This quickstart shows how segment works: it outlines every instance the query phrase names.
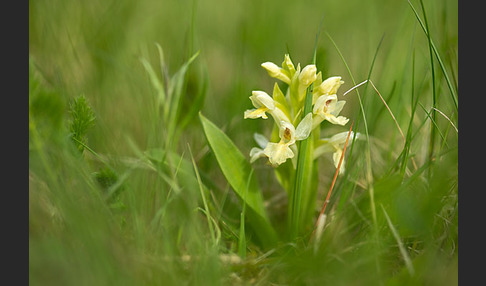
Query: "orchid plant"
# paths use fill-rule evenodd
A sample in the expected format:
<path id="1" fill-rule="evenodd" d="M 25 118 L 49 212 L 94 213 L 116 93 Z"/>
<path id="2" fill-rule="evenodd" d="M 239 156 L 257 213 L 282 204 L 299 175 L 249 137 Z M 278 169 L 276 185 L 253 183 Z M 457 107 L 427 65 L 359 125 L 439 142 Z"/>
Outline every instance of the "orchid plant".
<path id="1" fill-rule="evenodd" d="M 285 97 L 277 83 L 275 83 L 272 97 L 263 91 L 253 91 L 250 100 L 255 108 L 244 111 L 244 118 L 257 119 L 257 118 L 268 119 L 266 112 L 273 117 L 275 125 L 278 129 L 279 143 L 270 142 L 261 134 L 254 134 L 255 140 L 259 146 L 251 149 L 250 154 L 250 163 L 254 162 L 259 158 L 267 158 L 272 167 L 277 167 L 290 159 L 295 158 L 298 151 L 296 142 L 308 138 L 312 131 L 319 127 L 323 121 L 343 126 L 350 120 L 345 117 L 339 115 L 347 101 L 337 99 L 337 91 L 344 82 L 340 76 L 334 76 L 322 81 L 322 72 L 316 74 L 317 70 L 315 64 L 307 65 L 301 71 L 300 64 L 295 67 L 287 53 L 281 67 L 271 62 L 266 62 L 261 65 L 268 73 L 268 75 L 281 81 L 288 86 Z M 335 138 L 319 140 L 318 154 L 323 154 L 330 150 L 334 150 L 334 160 L 336 168 L 340 157 L 339 146 L 343 144 L 342 138 L 346 139 L 347 131 Z M 312 92 L 312 112 L 301 118 L 304 107 L 304 98 L 306 90 L 312 83 L 315 87 Z M 343 163 L 340 172 L 344 170 Z"/>
<path id="2" fill-rule="evenodd" d="M 249 158 L 241 153 L 229 137 L 208 119 L 200 115 L 205 134 L 223 173 L 233 189 L 246 206 L 246 214 L 251 222 L 262 245 L 275 245 L 277 235 L 266 213 L 261 192 L 256 181 L 252 176 L 255 172 L 254 166 L 261 158 L 274 169 L 277 179 L 286 192 L 288 199 L 288 212 L 287 231 L 288 239 L 294 240 L 311 230 L 315 217 L 318 176 L 317 158 L 325 154 L 332 153 L 333 164 L 331 172 L 343 174 L 345 169 L 344 156 L 345 145 L 351 134 L 356 138 L 359 134 L 342 132 L 328 138 L 320 138 L 320 127 L 325 121 L 333 125 L 345 126 L 350 120 L 340 114 L 346 102 L 338 99 L 337 93 L 343 82 L 340 76 L 333 76 L 323 80 L 321 72 L 317 72 L 314 53 L 313 63 L 301 68 L 300 63 L 295 66 L 287 53 L 280 67 L 273 62 L 265 62 L 261 64 L 270 77 L 277 79 L 285 89 L 280 89 L 279 82 L 275 82 L 271 95 L 263 90 L 253 90 L 249 98 L 253 107 L 244 111 L 243 115 L 244 119 L 270 120 L 273 124 L 272 132 L 269 137 L 259 133 L 253 134 L 257 145 L 250 150 Z M 241 230 L 240 237 L 244 237 L 245 231 Z"/>
<path id="3" fill-rule="evenodd" d="M 319 138 L 321 124 L 326 120 L 329 124 L 344 126 L 350 120 L 340 114 L 346 102 L 338 99 L 337 93 L 343 82 L 340 76 L 333 76 L 323 80 L 322 73 L 318 72 L 315 64 L 310 64 L 301 69 L 300 63 L 295 67 L 289 55 L 285 54 L 281 67 L 271 62 L 265 62 L 260 65 L 267 71 L 269 76 L 282 82 L 286 88 L 285 94 L 275 81 L 272 96 L 261 90 L 252 91 L 250 100 L 254 108 L 244 111 L 244 119 L 268 119 L 267 112 L 273 119 L 274 127 L 270 141 L 264 135 L 257 133 L 253 135 L 259 147 L 253 147 L 250 151 L 250 160 L 252 164 L 260 158 L 264 158 L 274 168 L 278 179 L 287 191 L 289 202 L 289 212 L 290 236 L 294 238 L 299 233 L 301 228 L 298 224 L 309 225 L 310 217 L 315 204 L 317 174 L 313 170 L 318 168 L 314 161 L 320 156 L 327 153 L 333 153 L 334 168 L 339 169 L 338 174 L 343 174 L 345 170 L 343 148 L 349 134 L 359 138 L 358 134 L 346 132 L 339 133 L 329 138 Z M 299 141 L 303 141 L 312 135 L 311 143 L 306 145 L 301 151 Z M 298 152 L 306 152 L 307 156 L 302 156 L 302 164 L 298 164 Z M 284 164 L 289 158 L 292 164 Z M 300 209 L 305 209 L 302 215 Z"/>

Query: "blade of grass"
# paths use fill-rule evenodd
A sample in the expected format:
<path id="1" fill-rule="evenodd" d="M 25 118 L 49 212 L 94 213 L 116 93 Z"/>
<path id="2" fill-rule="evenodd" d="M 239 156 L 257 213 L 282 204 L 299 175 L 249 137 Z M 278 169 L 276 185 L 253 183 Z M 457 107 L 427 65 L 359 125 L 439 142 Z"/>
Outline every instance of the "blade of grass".
<path id="1" fill-rule="evenodd" d="M 245 225 L 246 204 L 246 203 L 244 203 L 243 206 L 242 211 L 240 215 L 240 228 L 238 244 L 238 253 L 241 258 L 244 259 L 246 258 L 246 246 Z M 247 182 L 247 186 L 244 195 L 244 201 L 246 201 L 246 197 L 248 190 L 250 181 L 253 174 L 253 168 L 250 172 L 249 177 Z"/>
<path id="2" fill-rule="evenodd" d="M 363 117 L 367 147 L 368 147 L 365 152 L 366 170 L 366 176 L 367 186 L 369 194 L 370 200 L 370 208 L 371 210 L 374 229 L 374 240 L 377 246 L 379 231 L 377 221 L 375 202 L 372 170 L 371 163 L 371 146 L 369 138 L 368 124 L 367 123 L 366 116 L 361 97 L 358 90 L 356 88 L 356 92 L 359 102 L 360 110 Z M 350 69 L 340 50 L 335 42 L 330 35 L 326 32 L 327 36 L 335 48 L 344 64 L 353 83 L 353 85 L 356 85 L 356 81 L 355 81 Z M 381 272 L 381 268 L 377 257 L 375 255 L 375 262 L 377 273 L 380 277 Z"/>
<path id="3" fill-rule="evenodd" d="M 454 88 L 453 87 L 448 75 L 445 69 L 445 67 L 432 39 L 430 37 L 428 32 L 428 28 L 424 25 L 418 13 L 410 1 L 411 0 L 407 0 L 417 19 L 427 37 L 428 37 L 430 45 L 438 61 L 440 67 L 443 73 L 454 103 L 456 110 L 458 109 L 457 95 Z M 422 5 L 423 7 L 423 2 Z"/>
<path id="4" fill-rule="evenodd" d="M 179 119 L 179 115 L 182 104 L 182 100 L 184 92 L 186 80 L 186 73 L 188 69 L 190 64 L 194 61 L 199 54 L 199 50 L 186 62 L 182 66 L 173 76 L 169 84 L 169 92 L 170 96 L 167 103 L 170 107 L 170 112 L 167 124 L 168 124 L 166 142 L 166 149 L 170 147 L 172 143 L 176 144 L 177 136 L 174 135 L 176 131 Z"/>
<path id="5" fill-rule="evenodd" d="M 443 112 L 436 108 L 432 108 L 434 109 L 445 118 L 446 118 L 455 130 L 457 134 L 458 133 L 458 129 L 457 128 L 454 124 Z"/>
<path id="6" fill-rule="evenodd" d="M 365 113 L 361 97 L 358 90 L 356 88 L 356 93 L 358 97 L 360 107 L 361 115 L 363 116 L 363 120 L 365 131 L 366 140 L 368 148 L 366 153 L 367 171 L 367 177 L 368 187 L 370 195 L 370 201 L 373 220 L 375 226 L 377 226 L 376 213 L 374 202 L 374 191 L 372 182 L 371 159 L 370 154 L 371 154 L 368 127 Z M 335 42 L 330 35 L 326 31 L 326 35 L 334 46 L 344 64 L 353 83 L 353 85 L 356 85 L 356 81 L 355 81 L 350 69 L 340 50 Z"/>
<path id="7" fill-rule="evenodd" d="M 199 187 L 200 192 L 202 199 L 204 208 L 204 212 L 206 215 L 208 225 L 210 232 L 211 238 L 215 246 L 219 243 L 217 242 L 215 232 L 213 228 L 213 224 L 211 220 L 211 216 L 209 210 L 209 209 L 204 191 L 203 185 L 201 181 L 196 163 L 192 154 L 192 152 L 189 144 L 188 143 L 188 147 L 191 159 L 196 177 Z"/>
<path id="8" fill-rule="evenodd" d="M 398 232 L 394 226 L 393 225 L 383 205 L 381 205 L 384 214 L 391 231 L 394 237 L 397 242 L 400 252 L 410 275 L 413 276 L 415 272 L 412 262 L 409 255 L 408 254 L 400 237 Z"/>
<path id="9" fill-rule="evenodd" d="M 422 8 L 425 25 L 425 30 L 428 41 L 430 61 L 431 72 L 432 86 L 432 104 L 433 108 L 436 108 L 436 101 L 437 101 L 435 77 L 435 72 L 432 48 L 430 30 L 428 24 L 424 5 L 422 0 L 420 2 Z M 430 161 L 433 157 L 435 141 L 435 129 L 431 127 L 430 131 L 429 146 L 429 159 Z M 436 122 L 436 112 L 432 108 L 432 114 L 431 118 L 432 122 Z M 428 169 L 431 170 L 433 169 Z"/>
<path id="10" fill-rule="evenodd" d="M 427 111 L 423 105 L 419 102 L 418 104 L 419 104 L 426 114 L 429 119 L 431 120 L 432 124 L 436 128 L 439 135 L 442 139 L 445 143 L 446 141 L 446 140 L 444 136 L 440 130 L 435 120 L 432 118 L 431 113 L 433 108 L 431 108 L 431 111 Z M 449 147 L 446 142 L 447 147 L 449 148 Z"/>
<path id="11" fill-rule="evenodd" d="M 418 101 L 418 99 L 417 99 L 414 104 L 415 86 L 415 51 L 414 49 L 412 56 L 412 64 L 411 87 L 411 104 L 412 108 L 407 133 L 406 141 L 405 145 L 403 149 L 404 154 L 402 162 L 400 172 L 403 179 L 406 169 L 409 155 L 412 136 L 412 130 L 413 122 Z M 416 165 L 414 169 L 417 169 Z"/>
<path id="12" fill-rule="evenodd" d="M 407 142 L 408 142 L 403 133 L 393 113 L 386 102 L 383 98 L 380 93 L 371 80 L 369 80 L 370 83 L 376 92 L 379 96 L 385 106 L 389 112 L 397 127 L 399 131 L 404 142 L 404 149 L 407 144 Z M 412 158 L 411 157 L 412 163 L 415 169 L 417 168 L 417 165 L 414 159 Z M 406 157 L 408 157 L 407 155 Z M 413 101 L 413 98 L 412 99 Z"/>
<path id="13" fill-rule="evenodd" d="M 352 122 L 346 140 L 344 147 L 343 146 L 343 151 L 341 155 L 339 163 L 337 168 L 332 182 L 325 201 L 324 202 L 323 208 L 321 209 L 320 216 L 323 214 L 324 214 L 326 207 L 328 203 L 339 172 L 345 153 L 348 143 L 348 141 L 350 137 L 354 122 Z"/>
<path id="14" fill-rule="evenodd" d="M 385 34 L 383 34 L 378 44 L 373 57 L 367 79 L 361 83 L 357 85 L 356 85 L 349 90 L 344 93 L 343 96 L 345 95 L 352 90 L 366 83 L 364 90 L 366 93 L 367 81 L 369 81 L 371 77 L 371 76 L 377 56 L 384 39 Z M 354 148 L 354 144 L 356 140 L 357 135 L 357 131 L 353 136 L 352 140 L 349 153 L 349 157 L 351 158 Z M 346 169 L 343 180 L 346 181 L 349 175 L 349 170 L 347 167 Z M 358 116 L 356 125 L 359 126 L 360 121 L 360 117 Z M 348 196 L 344 196 L 345 199 Z M 342 200 L 343 196 L 341 196 Z M 359 92 L 358 95 L 359 97 Z M 360 111 L 361 113 L 361 108 Z"/>
<path id="15" fill-rule="evenodd" d="M 399 131 L 404 141 L 405 141 L 405 137 L 393 113 L 386 102 L 383 98 L 380 93 L 371 80 L 368 80 L 369 82 L 372 86 L 376 92 L 379 96 L 385 106 L 389 112 Z"/>

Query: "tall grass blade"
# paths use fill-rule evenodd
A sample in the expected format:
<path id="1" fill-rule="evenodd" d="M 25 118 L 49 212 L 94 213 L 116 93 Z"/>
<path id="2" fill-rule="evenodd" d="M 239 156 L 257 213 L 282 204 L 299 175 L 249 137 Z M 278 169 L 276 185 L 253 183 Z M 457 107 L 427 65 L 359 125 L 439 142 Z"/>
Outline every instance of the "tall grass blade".
<path id="1" fill-rule="evenodd" d="M 366 140 L 368 148 L 366 154 L 366 167 L 367 165 L 366 171 L 366 175 L 370 197 L 370 201 L 373 220 L 375 227 L 377 227 L 376 220 L 376 212 L 374 204 L 374 192 L 372 180 L 373 180 L 371 165 L 371 147 L 369 137 L 368 125 L 367 123 L 366 116 L 362 100 L 358 90 L 356 88 L 356 92 L 359 102 L 361 114 L 363 116 L 363 120 L 365 131 Z M 330 35 L 326 33 L 327 36 L 335 48 L 344 64 L 352 81 L 354 86 L 356 86 L 356 82 L 346 61 L 340 50 L 335 42 Z"/>
<path id="2" fill-rule="evenodd" d="M 431 118 L 432 122 L 436 122 L 436 113 L 434 109 L 437 105 L 436 104 L 437 99 L 436 90 L 435 76 L 435 72 L 432 48 L 430 30 L 428 24 L 424 5 L 422 0 L 420 0 L 421 7 L 423 12 L 424 19 L 427 39 L 428 39 L 429 48 L 430 62 L 431 69 L 432 89 L 432 104 L 433 108 L 431 111 L 432 113 Z M 429 160 L 432 160 L 434 151 L 435 135 L 435 129 L 431 127 L 430 131 L 429 146 Z"/>
<path id="3" fill-rule="evenodd" d="M 321 216 L 324 214 L 326 207 L 329 202 L 331 194 L 337 178 L 342 163 L 351 133 L 353 126 L 354 122 L 352 122 L 349 130 L 343 150 L 335 173 L 329 190 L 320 213 L 320 217 Z"/>
<path id="4" fill-rule="evenodd" d="M 391 220 L 382 204 L 381 207 L 391 231 L 394 237 L 397 242 L 399 249 L 404 261 L 410 275 L 412 276 L 416 273 L 415 272 L 412 262 L 409 255 L 406 250 L 398 232 L 391 221 Z"/>
<path id="5" fill-rule="evenodd" d="M 190 146 L 188 144 L 188 148 L 190 153 L 191 159 L 196 177 L 199 187 L 200 193 L 203 203 L 204 208 L 211 237 L 214 245 L 218 245 L 218 241 L 216 239 L 215 232 L 213 228 L 213 224 L 211 220 L 211 216 L 209 210 L 208 204 L 206 198 L 206 196 L 204 192 L 204 188 L 199 174 L 197 166 L 193 156 L 192 153 Z"/>
<path id="6" fill-rule="evenodd" d="M 412 130 L 413 122 L 418 101 L 417 99 L 414 104 L 415 88 L 415 51 L 413 51 L 412 58 L 412 63 L 411 86 L 411 108 L 412 106 L 410 121 L 409 119 L 409 124 L 406 137 L 405 145 L 403 149 L 403 159 L 402 159 L 400 172 L 402 177 L 404 176 L 406 169 L 409 155 L 412 138 Z M 418 166 L 414 166 L 416 170 Z"/>
<path id="7" fill-rule="evenodd" d="M 319 242 L 320 238 L 321 237 L 326 218 L 325 211 L 327 205 L 330 200 L 330 197 L 333 189 L 343 161 L 345 153 L 349 140 L 354 122 L 354 120 L 351 124 L 342 153 L 337 167 L 329 190 L 318 218 L 315 224 L 313 233 L 317 233 L 315 235 L 315 246 Z M 312 240 L 312 235 L 311 238 Z"/>
<path id="8" fill-rule="evenodd" d="M 431 120 L 432 124 L 437 130 L 438 133 L 441 138 L 442 138 L 443 142 L 447 142 L 445 137 L 440 130 L 438 124 L 437 126 L 436 120 L 431 116 L 432 110 L 433 112 L 432 107 L 431 111 L 427 111 L 423 105 L 419 102 L 419 104 L 426 114 L 427 117 Z M 447 143 L 445 143 L 447 146 L 448 147 Z M 433 127 L 432 129 L 434 129 Z"/>
<path id="9" fill-rule="evenodd" d="M 360 113 L 363 117 L 363 120 L 367 145 L 368 148 L 365 150 L 366 172 L 366 177 L 368 193 L 369 193 L 370 205 L 374 229 L 374 241 L 377 246 L 378 243 L 378 238 L 379 232 L 376 213 L 375 200 L 375 194 L 373 182 L 373 178 L 371 160 L 371 146 L 369 138 L 368 123 L 367 124 L 366 114 L 364 109 L 362 100 L 358 90 L 356 88 L 356 92 L 359 102 L 360 109 Z M 357 84 L 346 61 L 340 50 L 335 42 L 330 35 L 326 33 L 327 36 L 335 48 L 344 64 L 352 81 L 354 86 Z M 378 276 L 381 272 L 381 268 L 377 257 L 375 257 L 375 261 L 376 269 Z"/>
<path id="10" fill-rule="evenodd" d="M 457 94 L 455 90 L 452 85 L 447 72 L 446 73 L 445 67 L 432 39 L 431 39 L 429 35 L 428 30 L 422 21 L 420 17 L 414 7 L 410 1 L 411 0 L 407 0 L 420 25 L 421 25 L 422 29 L 430 41 L 429 42 L 432 49 L 438 61 L 440 67 L 443 73 L 448 87 L 454 104 L 457 111 L 458 105 Z M 422 6 L 423 8 L 423 4 L 422 2 Z"/>
<path id="11" fill-rule="evenodd" d="M 238 245 L 238 253 L 241 258 L 244 259 L 246 258 L 246 248 L 247 242 L 246 244 L 245 225 L 246 205 L 244 202 L 242 211 L 240 215 L 240 227 Z M 253 174 L 253 169 L 252 169 L 249 176 L 247 183 L 247 187 L 245 191 L 244 197 L 244 201 L 246 201 L 247 195 L 248 190 L 250 181 Z"/>
<path id="12" fill-rule="evenodd" d="M 167 103 L 170 107 L 170 114 L 168 120 L 168 130 L 166 140 L 166 147 L 169 147 L 171 142 L 177 138 L 174 134 L 178 123 L 179 115 L 181 107 L 181 101 L 183 93 L 185 80 L 185 76 L 189 66 L 196 58 L 199 54 L 199 50 L 176 72 L 171 79 L 169 86 L 170 101 Z"/>

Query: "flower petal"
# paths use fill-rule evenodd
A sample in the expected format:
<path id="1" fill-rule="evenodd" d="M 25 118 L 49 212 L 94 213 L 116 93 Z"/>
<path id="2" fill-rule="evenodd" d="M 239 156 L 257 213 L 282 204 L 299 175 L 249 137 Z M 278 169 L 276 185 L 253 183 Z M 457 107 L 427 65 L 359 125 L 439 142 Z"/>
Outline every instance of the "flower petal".
<path id="1" fill-rule="evenodd" d="M 324 107 L 328 106 L 332 106 L 336 101 L 337 103 L 337 96 L 336 94 L 326 95 L 327 94 L 323 95 L 318 98 L 317 99 L 314 106 L 313 111 L 314 114 L 325 113 L 324 111 Z"/>
<path id="2" fill-rule="evenodd" d="M 244 113 L 244 119 L 251 118 L 251 119 L 255 119 L 260 117 L 264 119 L 266 119 L 268 118 L 266 114 L 265 113 L 268 109 L 264 107 L 262 108 L 246 110 Z"/>
<path id="3" fill-rule="evenodd" d="M 264 155 L 268 156 L 269 157 L 269 161 L 274 167 L 283 163 L 289 158 L 290 158 L 294 157 L 294 153 L 292 151 L 288 146 L 288 144 L 284 144 L 282 141 L 278 143 L 274 143 L 270 142 L 264 150 Z"/>
<path id="4" fill-rule="evenodd" d="M 330 141 L 328 142 L 337 146 L 341 146 L 342 149 L 345 143 L 349 132 L 347 131 L 344 132 L 341 132 L 334 135 L 330 138 L 324 139 Z M 355 133 L 352 131 L 351 131 L 350 138 L 351 141 Z M 360 133 L 357 133 L 357 139 L 359 134 L 360 136 Z"/>
<path id="5" fill-rule="evenodd" d="M 269 141 L 268 140 L 265 136 L 259 133 L 254 133 L 253 137 L 256 142 L 261 148 L 265 148 Z"/>
<path id="6" fill-rule="evenodd" d="M 313 158 L 315 159 L 326 153 L 328 153 L 335 152 L 336 150 L 335 146 L 329 142 L 326 142 L 321 145 L 315 148 L 313 152 Z M 322 139 L 321 141 L 323 141 Z"/>
<path id="7" fill-rule="evenodd" d="M 276 78 L 290 85 L 290 81 L 289 72 L 279 67 L 275 64 L 271 62 L 266 62 L 261 64 L 262 67 L 267 70 L 268 73 L 270 77 Z"/>
<path id="8" fill-rule="evenodd" d="M 309 135 L 312 129 L 312 121 L 313 123 L 312 117 L 312 113 L 309 112 L 302 120 L 297 127 L 295 131 L 295 136 L 296 140 L 302 140 L 306 139 Z"/>
<path id="9" fill-rule="evenodd" d="M 295 68 L 289 56 L 289 54 L 285 54 L 283 63 L 282 64 L 282 68 L 288 71 L 289 71 L 289 78 L 291 78 L 295 73 Z"/>
<path id="10" fill-rule="evenodd" d="M 336 168 L 338 167 L 339 163 L 340 160 L 343 153 L 343 151 L 342 149 L 338 149 L 334 154 L 333 152 L 333 159 L 335 167 Z M 339 171 L 339 174 L 345 173 L 344 172 L 345 167 L 344 169 L 345 162 L 344 157 Z"/>
<path id="11" fill-rule="evenodd" d="M 258 147 L 253 147 L 250 151 L 250 163 L 252 163 L 258 159 L 258 158 L 265 157 L 265 155 L 263 149 L 257 148 Z"/>
<path id="12" fill-rule="evenodd" d="M 342 110 L 346 102 L 347 101 L 338 101 L 334 103 L 331 109 L 331 105 L 328 112 L 332 114 L 332 115 L 337 116 Z"/>
<path id="13" fill-rule="evenodd" d="M 250 99 L 255 107 L 258 108 L 262 106 L 266 106 L 269 110 L 273 110 L 275 108 L 275 104 L 273 98 L 265 92 L 261 91 L 252 91 L 252 96 L 250 96 Z"/>
<path id="14" fill-rule="evenodd" d="M 306 88 L 312 83 L 316 80 L 317 76 L 316 75 L 317 69 L 315 65 L 311 64 L 312 65 L 308 65 L 303 68 L 299 75 L 299 80 L 300 84 L 306 87 Z"/>
<path id="15" fill-rule="evenodd" d="M 332 115 L 328 116 L 326 116 L 326 120 L 333 124 L 342 125 L 342 126 L 346 125 L 349 120 L 349 119 L 343 116 L 340 116 L 336 117 Z"/>
<path id="16" fill-rule="evenodd" d="M 284 121 L 280 121 L 279 137 L 286 143 L 289 144 L 293 144 L 295 141 L 295 128 L 290 122 Z"/>
<path id="17" fill-rule="evenodd" d="M 273 117 L 279 128 L 280 128 L 281 124 L 279 124 L 283 121 L 288 122 L 290 122 L 290 120 L 284 112 L 280 109 L 276 107 L 276 108 L 269 112 Z"/>
<path id="18" fill-rule="evenodd" d="M 322 82 L 320 86 L 318 87 L 319 93 L 324 94 L 336 94 L 336 93 L 339 88 L 344 82 L 345 81 L 341 81 L 341 77 L 339 76 L 333 76 L 335 77 L 330 77 Z"/>

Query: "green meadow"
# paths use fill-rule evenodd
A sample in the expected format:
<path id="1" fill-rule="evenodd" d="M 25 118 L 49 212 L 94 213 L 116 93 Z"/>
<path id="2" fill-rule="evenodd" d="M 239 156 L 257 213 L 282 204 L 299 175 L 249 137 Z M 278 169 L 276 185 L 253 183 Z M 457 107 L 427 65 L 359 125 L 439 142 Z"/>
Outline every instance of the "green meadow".
<path id="1" fill-rule="evenodd" d="M 449 0 L 349 1 L 187 1 L 94 1 L 29 1 L 29 285 L 458 285 L 458 2 Z M 326 79 L 338 79 L 334 85 L 323 86 Z M 337 145 L 332 143 L 335 134 L 342 134 Z"/>

